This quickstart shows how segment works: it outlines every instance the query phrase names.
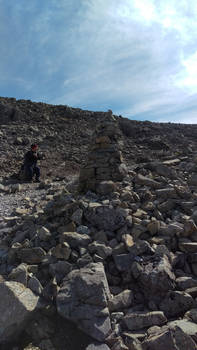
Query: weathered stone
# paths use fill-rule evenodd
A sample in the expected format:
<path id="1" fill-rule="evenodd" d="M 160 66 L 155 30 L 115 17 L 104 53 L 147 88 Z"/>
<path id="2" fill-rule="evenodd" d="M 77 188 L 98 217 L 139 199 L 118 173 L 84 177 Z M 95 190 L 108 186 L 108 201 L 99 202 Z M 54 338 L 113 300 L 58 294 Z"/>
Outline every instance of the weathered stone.
<path id="1" fill-rule="evenodd" d="M 188 184 L 191 186 L 196 186 L 197 184 L 197 174 L 192 174 L 188 180 Z"/>
<path id="2" fill-rule="evenodd" d="M 175 283 L 175 276 L 172 270 L 172 268 L 167 256 L 164 255 L 164 256 L 154 263 L 149 263 L 143 267 L 143 270 L 139 277 L 139 281 L 142 287 L 142 290 L 146 291 L 145 292 L 145 297 L 151 298 L 151 299 L 155 297 L 158 298 L 164 296 L 168 290 L 170 290 L 174 289 Z"/>
<path id="3" fill-rule="evenodd" d="M 32 292 L 30 289 L 26 288 L 23 284 L 16 282 L 11 281 L 8 281 L 0 283 L 0 315 L 1 313 L 0 322 L 0 344 L 11 341 L 10 339 L 14 340 L 14 337 L 17 335 L 26 327 L 27 323 L 32 316 L 37 307 L 38 299 Z"/>
<path id="4" fill-rule="evenodd" d="M 21 283 L 25 286 L 27 286 L 27 278 L 28 274 L 27 269 L 27 265 L 23 263 L 19 265 L 16 268 L 12 269 L 12 270 L 8 277 L 9 279 L 10 280 L 15 281 Z"/>
<path id="5" fill-rule="evenodd" d="M 197 296 L 197 286 L 193 287 L 192 287 L 185 290 L 185 294 L 186 293 L 190 295 L 194 298 L 196 298 Z"/>
<path id="6" fill-rule="evenodd" d="M 196 349 L 196 345 L 195 343 L 190 336 L 186 335 L 180 328 L 176 327 L 173 329 L 169 329 L 165 331 L 158 335 L 149 338 L 142 343 L 142 349 L 145 350 L 150 350 L 148 349 L 155 350 L 168 350 L 166 349 L 173 350 L 182 350 L 189 349 L 194 350 Z"/>
<path id="7" fill-rule="evenodd" d="M 54 277 L 55 277 L 58 283 L 72 270 L 72 265 L 66 261 L 59 261 L 57 263 L 51 264 L 50 263 L 49 270 L 50 274 Z"/>
<path id="8" fill-rule="evenodd" d="M 77 227 L 76 232 L 80 234 L 90 235 L 88 234 L 90 234 L 90 230 L 87 226 L 81 225 Z"/>
<path id="9" fill-rule="evenodd" d="M 154 251 L 148 242 L 144 240 L 138 240 L 137 242 L 128 248 L 129 252 L 134 256 L 146 254 L 150 254 L 150 255 L 154 253 Z"/>
<path id="10" fill-rule="evenodd" d="M 156 190 L 155 193 L 158 198 L 168 199 L 169 198 L 177 198 L 177 194 L 175 189 L 176 188 L 172 187 L 167 188 L 169 187 L 165 188 L 164 188 Z"/>
<path id="11" fill-rule="evenodd" d="M 160 222 L 157 220 L 153 221 L 151 221 L 147 226 L 147 230 L 152 234 L 150 235 L 154 235 L 157 234 L 160 228 Z"/>
<path id="12" fill-rule="evenodd" d="M 67 242 L 70 246 L 72 248 L 76 248 L 80 246 L 84 247 L 89 246 L 87 245 L 91 242 L 91 238 L 88 235 L 84 234 L 80 234 L 76 232 L 64 232 L 60 237 L 60 243 Z"/>
<path id="13" fill-rule="evenodd" d="M 126 326 L 129 330 L 136 330 L 141 329 L 155 325 L 162 325 L 166 323 L 168 321 L 163 313 L 163 312 L 158 311 L 148 312 L 142 312 L 138 311 L 140 312 L 129 313 L 129 311 L 123 319 L 123 321 Z"/>
<path id="14" fill-rule="evenodd" d="M 123 310 L 122 309 L 130 307 L 133 302 L 134 296 L 133 297 L 133 292 L 130 290 L 124 290 L 123 292 L 115 296 L 111 299 L 109 301 L 108 305 L 110 312 L 119 311 Z"/>
<path id="15" fill-rule="evenodd" d="M 195 308 L 196 309 L 192 309 L 186 312 L 184 316 L 184 318 L 194 321 L 196 324 L 197 322 L 197 309 Z"/>
<path id="16" fill-rule="evenodd" d="M 172 257 L 170 252 L 166 246 L 161 244 L 159 246 L 158 244 L 155 250 L 155 257 L 157 256 L 161 258 L 162 256 L 163 258 L 165 254 L 168 258 L 170 262 L 171 261 L 171 257 Z"/>
<path id="17" fill-rule="evenodd" d="M 108 230 L 113 231 L 118 229 L 123 226 L 125 222 L 125 218 L 124 217 L 118 210 L 119 209 L 114 209 L 107 206 L 100 206 L 95 208 L 86 210 L 84 214 L 86 218 L 89 222 L 100 230 Z"/>
<path id="18" fill-rule="evenodd" d="M 131 202 L 135 202 L 134 201 L 133 195 L 131 191 L 126 191 L 126 190 L 122 192 L 121 195 L 121 201 Z"/>
<path id="19" fill-rule="evenodd" d="M 63 243 L 57 245 L 57 246 L 52 248 L 51 250 L 51 254 L 57 258 L 58 259 L 63 259 L 68 260 L 70 256 L 71 252 L 71 249 L 68 243 L 64 242 L 61 242 Z"/>
<path id="20" fill-rule="evenodd" d="M 168 199 L 168 200 L 158 205 L 158 209 L 161 213 L 165 213 L 168 212 L 174 208 L 176 204 L 175 203 L 172 199 Z"/>
<path id="21" fill-rule="evenodd" d="M 138 278 L 142 272 L 143 271 L 143 267 L 137 262 L 136 261 L 132 263 L 131 268 L 131 272 L 134 278 L 137 279 L 138 279 Z"/>
<path id="22" fill-rule="evenodd" d="M 114 182 L 112 181 L 102 181 L 97 185 L 96 190 L 96 192 L 102 195 L 106 195 L 111 193 L 115 191 L 116 191 L 116 186 Z"/>
<path id="23" fill-rule="evenodd" d="M 124 234 L 123 236 L 122 234 L 122 240 L 125 244 L 126 248 L 129 250 L 134 244 L 133 238 L 132 236 L 128 234 Z"/>
<path id="24" fill-rule="evenodd" d="M 178 236 L 182 235 L 184 231 L 183 225 L 177 222 L 173 222 L 171 223 L 166 227 L 166 231 L 165 234 L 171 236 L 177 235 Z M 161 233 L 162 233 L 161 229 L 160 232 Z"/>
<path id="25" fill-rule="evenodd" d="M 156 181 L 150 178 L 144 176 L 140 174 L 137 174 L 134 180 L 136 184 L 145 185 L 155 189 L 157 189 L 161 187 L 160 183 L 159 183 Z"/>
<path id="26" fill-rule="evenodd" d="M 34 264 L 42 262 L 46 254 L 46 253 L 43 249 L 39 247 L 34 247 L 36 248 L 25 248 L 21 249 L 18 251 L 18 255 L 22 262 L 24 262 L 28 264 Z"/>
<path id="27" fill-rule="evenodd" d="M 191 278 L 193 277 L 189 277 L 183 276 L 185 277 L 180 277 L 176 279 L 176 284 L 178 288 L 178 289 L 183 290 L 189 289 L 187 288 L 197 287 L 197 279 Z"/>
<path id="28" fill-rule="evenodd" d="M 189 253 L 197 253 L 197 242 L 179 242 L 179 247 L 181 251 Z"/>
<path id="29" fill-rule="evenodd" d="M 80 181 L 83 181 L 88 179 L 96 177 L 95 176 L 95 168 L 82 168 L 80 172 Z"/>
<path id="30" fill-rule="evenodd" d="M 81 225 L 82 218 L 83 214 L 83 210 L 81 209 L 77 209 L 73 214 L 71 217 L 71 218 L 76 224 Z"/>
<path id="31" fill-rule="evenodd" d="M 165 177 L 172 178 L 172 179 L 177 177 L 176 172 L 175 170 L 170 167 L 167 166 L 161 163 L 157 163 L 159 164 L 155 164 L 155 169 L 154 169 L 157 173 L 158 174 Z"/>
<path id="32" fill-rule="evenodd" d="M 34 276 L 32 276 L 28 281 L 27 287 L 33 291 L 31 292 L 33 292 L 37 295 L 41 295 L 42 293 L 43 288 L 39 280 Z"/>
<path id="33" fill-rule="evenodd" d="M 11 184 L 10 191 L 12 193 L 19 192 L 23 189 L 22 188 L 21 184 L 13 184 L 12 186 Z"/>
<path id="34" fill-rule="evenodd" d="M 40 239 L 44 241 L 49 241 L 47 240 L 51 239 L 51 234 L 49 230 L 45 227 L 44 226 L 42 227 L 38 230 L 38 235 Z"/>
<path id="35" fill-rule="evenodd" d="M 181 315 L 187 311 L 188 310 L 194 307 L 194 301 L 192 297 L 188 294 L 184 292 L 176 291 L 169 291 L 166 296 L 162 301 L 159 306 L 160 310 L 164 312 L 167 317 L 172 317 Z"/>
<path id="36" fill-rule="evenodd" d="M 92 243 L 88 246 L 88 249 L 90 253 L 95 253 L 102 258 L 105 259 L 112 254 L 112 248 L 107 246 L 106 245 L 101 243 L 94 242 Z"/>
<path id="37" fill-rule="evenodd" d="M 22 215 L 24 215 L 28 213 L 30 211 L 28 209 L 22 208 L 16 208 L 15 210 L 15 214 Z"/>
<path id="38" fill-rule="evenodd" d="M 131 231 L 131 235 L 133 236 L 134 240 L 137 240 L 143 233 L 147 231 L 147 229 L 144 225 L 136 223 L 134 223 L 134 224 Z"/>
<path id="39" fill-rule="evenodd" d="M 65 277 L 61 288 L 57 297 L 57 309 L 59 314 L 67 319 L 72 321 L 78 325 L 78 327 L 95 339 L 102 342 L 108 336 L 111 331 L 111 328 L 107 303 L 110 298 L 110 294 L 104 270 L 102 264 L 98 263 L 94 264 L 91 264 L 86 267 L 79 270 L 74 270 Z"/>
<path id="40" fill-rule="evenodd" d="M 113 253 L 113 258 L 117 269 L 121 272 L 125 271 L 129 271 L 132 263 L 133 261 L 133 256 L 130 254 L 126 254 L 114 255 Z"/>
<path id="41" fill-rule="evenodd" d="M 197 252 L 195 253 L 190 253 L 187 255 L 188 259 L 189 262 L 192 263 L 197 263 Z"/>
<path id="42" fill-rule="evenodd" d="M 183 235 L 184 237 L 188 237 L 192 235 L 193 233 L 197 232 L 197 227 L 194 221 L 195 220 L 187 220 L 184 224 L 184 231 Z"/>
<path id="43" fill-rule="evenodd" d="M 193 322 L 187 320 L 181 319 L 182 320 L 178 320 L 172 321 L 168 323 L 168 327 L 172 329 L 176 327 L 180 328 L 184 333 L 190 336 L 196 336 L 197 338 L 197 324 Z"/>

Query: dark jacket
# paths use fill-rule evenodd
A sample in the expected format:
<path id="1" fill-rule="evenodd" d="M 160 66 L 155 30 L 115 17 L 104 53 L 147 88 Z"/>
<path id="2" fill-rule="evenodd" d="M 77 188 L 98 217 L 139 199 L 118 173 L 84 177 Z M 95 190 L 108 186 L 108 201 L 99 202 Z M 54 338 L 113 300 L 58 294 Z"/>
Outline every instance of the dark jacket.
<path id="1" fill-rule="evenodd" d="M 31 151 L 29 151 L 25 154 L 24 161 L 24 166 L 36 166 L 38 158 L 39 159 L 40 159 L 39 154 L 36 153 Z"/>

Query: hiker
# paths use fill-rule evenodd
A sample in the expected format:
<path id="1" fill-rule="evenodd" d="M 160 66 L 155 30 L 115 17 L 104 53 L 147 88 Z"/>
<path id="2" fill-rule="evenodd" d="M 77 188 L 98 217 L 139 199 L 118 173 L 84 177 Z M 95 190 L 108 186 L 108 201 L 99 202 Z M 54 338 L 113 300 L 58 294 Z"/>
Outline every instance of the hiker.
<path id="1" fill-rule="evenodd" d="M 39 145 L 33 144 L 31 146 L 31 150 L 26 153 L 24 159 L 24 169 L 25 175 L 28 181 L 32 181 L 35 174 L 36 178 L 36 182 L 40 182 L 39 178 L 40 176 L 40 170 L 38 166 L 37 165 L 37 160 L 40 159 L 38 152 L 37 154 L 38 146 Z"/>

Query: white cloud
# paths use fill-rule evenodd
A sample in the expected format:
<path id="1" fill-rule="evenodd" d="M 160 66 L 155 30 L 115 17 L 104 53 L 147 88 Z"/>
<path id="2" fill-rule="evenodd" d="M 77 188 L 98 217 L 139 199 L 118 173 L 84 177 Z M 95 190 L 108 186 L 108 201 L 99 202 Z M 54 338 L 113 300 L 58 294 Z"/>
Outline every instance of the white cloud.
<path id="1" fill-rule="evenodd" d="M 10 0 L 6 0 L 6 4 L 12 4 L 7 27 L 6 8 L 5 2 L 0 0 L 0 32 L 1 54 L 0 70 L 2 81 L 6 79 L 15 88 L 24 81 L 24 89 L 32 94 L 32 99 L 40 100 L 44 99 L 51 103 L 63 103 L 75 106 L 89 106 L 93 109 L 103 108 L 111 108 L 116 112 L 126 116 L 146 117 L 151 118 L 185 118 L 188 110 L 193 121 L 195 118 L 194 111 L 190 109 L 190 96 L 194 97 L 197 92 L 197 55 L 196 48 L 197 26 L 197 0 L 167 0 L 163 1 L 153 0 L 120 0 L 116 3 L 112 0 L 59 0 L 26 2 L 26 0 L 14 3 Z"/>

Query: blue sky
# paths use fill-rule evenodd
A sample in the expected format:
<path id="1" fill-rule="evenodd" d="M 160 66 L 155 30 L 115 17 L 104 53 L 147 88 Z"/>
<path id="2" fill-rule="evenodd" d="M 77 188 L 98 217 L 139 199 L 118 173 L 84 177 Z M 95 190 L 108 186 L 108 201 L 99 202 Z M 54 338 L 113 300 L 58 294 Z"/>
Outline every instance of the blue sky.
<path id="1" fill-rule="evenodd" d="M 168 122 L 197 123 L 197 0 L 58 0 L 0 0 L 0 96 L 22 99 L 29 99 L 54 104 L 64 104 L 74 107 L 92 110 L 104 110 L 112 109 L 114 114 L 138 120 L 146 120 Z"/>

